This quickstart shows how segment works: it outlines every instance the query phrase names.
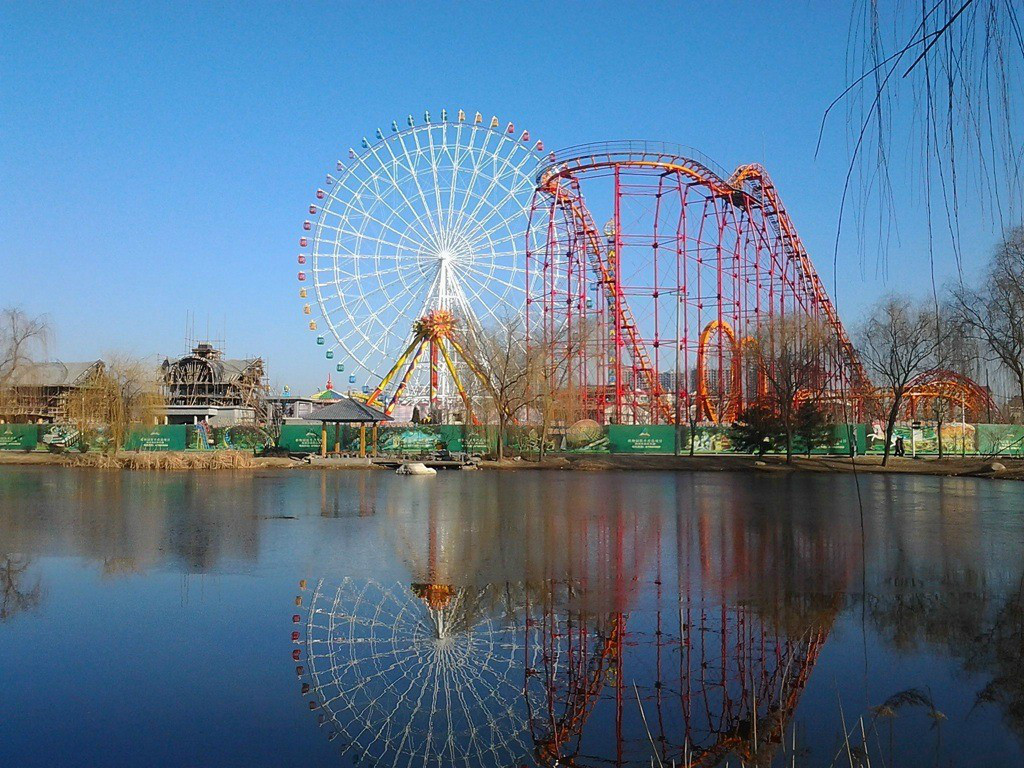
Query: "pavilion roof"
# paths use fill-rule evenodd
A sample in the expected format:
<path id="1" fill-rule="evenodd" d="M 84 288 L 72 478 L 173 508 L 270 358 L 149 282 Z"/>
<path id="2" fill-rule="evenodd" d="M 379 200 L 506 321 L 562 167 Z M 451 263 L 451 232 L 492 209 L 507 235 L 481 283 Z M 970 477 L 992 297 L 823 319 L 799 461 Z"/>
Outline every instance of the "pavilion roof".
<path id="1" fill-rule="evenodd" d="M 354 423 L 365 423 L 391 421 L 391 417 L 376 408 L 371 407 L 351 398 L 345 397 L 315 411 L 306 418 L 312 421 Z"/>

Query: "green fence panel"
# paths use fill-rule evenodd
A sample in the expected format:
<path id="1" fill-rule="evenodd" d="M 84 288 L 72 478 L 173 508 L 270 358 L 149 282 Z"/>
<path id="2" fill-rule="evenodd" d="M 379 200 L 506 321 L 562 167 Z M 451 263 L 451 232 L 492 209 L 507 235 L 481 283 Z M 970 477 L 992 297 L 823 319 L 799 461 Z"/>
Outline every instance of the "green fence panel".
<path id="1" fill-rule="evenodd" d="M 545 450 L 556 453 L 604 454 L 674 454 L 676 429 L 670 425 L 599 425 L 588 420 L 566 427 L 552 427 Z M 422 425 L 383 426 L 379 430 L 378 449 L 381 454 L 425 454 L 441 448 L 483 454 L 491 453 L 496 449 L 497 429 L 495 425 Z M 962 425 L 956 422 L 942 425 L 943 452 L 949 455 L 981 453 L 1024 456 L 1024 425 Z M 882 454 L 884 447 L 884 428 L 876 424 L 835 425 L 831 444 L 813 449 L 815 455 L 849 455 L 852 440 L 859 454 Z M 252 426 L 212 429 L 213 448 L 259 450 L 269 436 Z M 320 448 L 320 425 L 283 425 L 278 443 L 280 447 L 296 452 L 318 452 Z M 728 426 L 698 426 L 693 430 L 694 452 L 698 454 L 718 454 L 732 452 Z M 925 425 L 914 430 L 901 424 L 895 433 L 903 437 L 907 454 L 934 455 L 938 454 L 938 434 L 935 425 Z M 514 426 L 508 429 L 507 448 L 510 453 L 532 454 L 539 450 L 540 427 Z M 340 431 L 341 450 L 352 453 L 359 450 L 359 426 L 345 426 Z M 686 425 L 679 429 L 679 453 L 689 454 L 691 428 Z M 21 444 L 10 438 L 4 443 L 4 427 L 0 425 L 0 449 L 18 450 Z M 188 427 L 188 448 L 198 448 L 194 427 Z M 334 427 L 328 427 L 328 449 L 334 449 Z M 371 428 L 366 428 L 367 451 L 372 448 Z M 802 444 L 797 439 L 793 450 L 803 454 Z M 28 427 L 35 430 L 34 425 L 9 425 Z"/>
<path id="2" fill-rule="evenodd" d="M 831 440 L 826 444 L 812 448 L 811 455 L 849 456 L 850 452 L 851 440 L 857 438 L 858 425 L 852 424 L 846 425 L 838 424 L 833 426 Z M 794 440 L 794 452 L 798 454 L 806 454 L 805 443 L 797 436 Z"/>
<path id="3" fill-rule="evenodd" d="M 278 442 L 278 446 L 287 450 L 298 453 L 307 452 L 319 452 L 321 440 L 321 428 L 319 424 L 313 425 L 292 425 L 282 425 Z"/>
<path id="4" fill-rule="evenodd" d="M 857 424 L 855 427 L 857 453 L 863 455 L 867 450 L 867 441 L 868 425 L 864 424 Z"/>
<path id="5" fill-rule="evenodd" d="M 154 451 L 174 451 L 185 450 L 186 444 L 186 425 L 161 425 L 149 428 L 133 430 L 128 435 L 125 442 L 125 448 L 129 450 Z"/>
<path id="6" fill-rule="evenodd" d="M 610 449 L 611 453 L 632 454 L 671 454 L 675 453 L 676 430 L 674 426 L 668 425 L 610 425 L 607 429 Z"/>
<path id="7" fill-rule="evenodd" d="M 33 424 L 2 424 L 0 428 L 0 450 L 25 451 L 34 449 L 38 441 L 38 426 Z"/>
<path id="8" fill-rule="evenodd" d="M 977 452 L 984 455 L 1024 456 L 1024 426 L 1018 425 L 977 424 Z"/>
<path id="9" fill-rule="evenodd" d="M 468 425 L 442 425 L 441 430 L 441 438 L 450 452 L 463 451 L 472 454 L 487 454 L 496 448 L 496 427 L 482 425 L 478 426 Z"/>
<path id="10" fill-rule="evenodd" d="M 447 438 L 440 425 L 421 424 L 405 426 L 391 426 L 383 428 L 379 431 L 378 444 L 378 452 L 388 454 L 406 453 L 411 454 L 420 454 L 432 452 L 445 445 Z M 358 428 L 351 428 L 355 435 L 355 449 L 358 450 Z M 367 427 L 367 447 L 369 451 L 371 440 L 370 436 L 371 430 Z"/>
<path id="11" fill-rule="evenodd" d="M 919 428 L 903 425 L 894 427 L 893 440 L 898 436 L 903 438 L 906 455 L 937 455 L 939 451 L 939 432 L 935 424 L 924 424 Z M 978 452 L 978 425 L 952 422 L 943 425 L 941 430 L 942 450 L 945 455 L 974 454 Z M 876 422 L 869 426 L 865 425 L 867 434 L 865 454 L 884 454 L 885 443 L 884 426 Z"/>

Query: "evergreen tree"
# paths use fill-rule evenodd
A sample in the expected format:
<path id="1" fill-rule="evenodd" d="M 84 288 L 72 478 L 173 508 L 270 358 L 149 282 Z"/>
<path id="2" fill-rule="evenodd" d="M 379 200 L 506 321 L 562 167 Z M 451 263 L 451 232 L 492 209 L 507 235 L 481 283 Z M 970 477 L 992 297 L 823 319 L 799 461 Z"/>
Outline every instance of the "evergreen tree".
<path id="1" fill-rule="evenodd" d="M 802 442 L 809 458 L 813 449 L 831 444 L 834 426 L 831 418 L 818 404 L 808 400 L 801 403 L 798 407 L 795 414 L 795 433 Z"/>
<path id="2" fill-rule="evenodd" d="M 786 447 L 787 439 L 786 428 L 779 416 L 770 409 L 759 405 L 753 405 L 743 410 L 729 429 L 729 438 L 734 449 L 742 452 L 755 453 L 760 457 L 769 451 L 777 451 Z"/>

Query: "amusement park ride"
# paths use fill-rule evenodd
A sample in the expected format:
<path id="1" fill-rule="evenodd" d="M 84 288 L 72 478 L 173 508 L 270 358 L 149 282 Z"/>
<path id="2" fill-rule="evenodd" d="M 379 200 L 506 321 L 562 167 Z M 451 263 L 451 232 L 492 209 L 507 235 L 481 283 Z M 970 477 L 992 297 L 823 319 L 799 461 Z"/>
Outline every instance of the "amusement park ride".
<path id="1" fill-rule="evenodd" d="M 693 150 L 659 142 L 619 141 L 583 145 L 549 153 L 526 131 L 492 117 L 442 110 L 436 122 L 427 111 L 419 124 L 412 116 L 352 148 L 318 190 L 299 240 L 299 295 L 318 345 L 341 373 L 349 365 L 349 384 L 371 404 L 384 403 L 389 414 L 400 405 L 428 405 L 452 416 L 458 406 L 471 421 L 474 404 L 464 385 L 472 376 L 487 388 L 487 370 L 470 354 L 476 336 L 517 319 L 524 329 L 522 346 L 566 370 L 564 386 L 578 394 L 583 414 L 601 423 L 669 424 L 694 421 L 726 423 L 765 394 L 756 339 L 762 327 L 791 318 L 809 319 L 828 331 L 817 362 L 822 396 L 848 422 L 863 417 L 864 403 L 881 395 L 873 386 L 771 178 L 760 165 L 742 165 L 729 174 Z M 988 393 L 973 381 L 947 371 L 930 371 L 908 393 L 908 404 L 944 398 L 977 416 L 992 405 Z M 420 365 L 424 350 L 429 350 L 429 366 Z"/>

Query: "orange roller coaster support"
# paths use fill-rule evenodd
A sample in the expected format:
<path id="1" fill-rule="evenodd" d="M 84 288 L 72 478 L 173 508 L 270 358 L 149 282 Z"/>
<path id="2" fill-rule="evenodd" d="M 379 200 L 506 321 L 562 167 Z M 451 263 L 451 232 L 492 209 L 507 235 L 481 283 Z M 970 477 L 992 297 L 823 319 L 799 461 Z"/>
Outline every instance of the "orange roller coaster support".
<path id="1" fill-rule="evenodd" d="M 742 375 L 742 365 L 740 351 L 735 332 L 727 322 L 715 320 L 708 324 L 703 330 L 700 337 L 697 361 L 697 393 L 699 406 L 705 416 L 715 424 L 728 423 L 735 419 L 741 407 Z M 720 380 L 719 388 L 723 395 L 716 399 L 712 396 L 708 356 L 717 354 L 720 366 L 725 362 L 725 353 L 729 358 L 729 385 L 727 391 Z M 728 345 L 727 351 L 721 341 L 717 346 L 713 342 L 713 337 L 717 334 L 724 338 Z M 724 379 L 724 371 L 719 367 L 719 379 Z"/>
<path id="2" fill-rule="evenodd" d="M 950 370 L 934 369 L 921 374 L 911 381 L 905 394 L 907 416 L 914 418 L 928 413 L 922 411 L 934 405 L 938 401 L 945 401 L 962 412 L 950 414 L 955 417 L 969 417 L 973 420 L 987 420 L 996 407 L 990 393 L 970 378 Z"/>

